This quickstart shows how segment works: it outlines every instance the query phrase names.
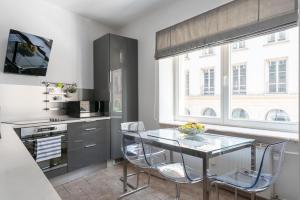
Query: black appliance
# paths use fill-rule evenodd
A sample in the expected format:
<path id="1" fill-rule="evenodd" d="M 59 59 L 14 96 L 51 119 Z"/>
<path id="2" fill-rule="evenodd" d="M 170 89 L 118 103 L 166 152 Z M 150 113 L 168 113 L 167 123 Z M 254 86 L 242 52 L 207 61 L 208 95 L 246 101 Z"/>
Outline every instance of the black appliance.
<path id="1" fill-rule="evenodd" d="M 5 61 L 4 72 L 18 74 L 30 75 L 41 76 L 46 76 L 47 69 L 51 50 L 52 46 L 53 40 L 30 34 L 11 29 L 9 35 L 6 56 Z"/>
<path id="2" fill-rule="evenodd" d="M 110 130 L 111 134 L 110 137 L 110 159 L 117 159 L 122 157 L 121 147 L 120 126 L 121 122 L 138 121 L 138 42 L 137 40 L 113 34 L 106 34 L 106 35 L 94 41 L 94 99 L 104 100 L 109 102 Z"/>
<path id="3" fill-rule="evenodd" d="M 108 116 L 108 110 L 109 106 L 108 105 L 108 101 L 71 101 L 67 103 L 67 115 L 78 118 L 91 117 Z"/>
<path id="4" fill-rule="evenodd" d="M 21 128 L 19 136 L 26 147 L 39 166 L 43 171 L 47 175 L 57 175 L 62 174 L 67 172 L 67 153 L 68 143 L 67 124 L 58 124 L 56 125 L 50 125 L 33 127 Z M 37 145 L 39 145 L 39 141 L 43 141 L 43 149 L 38 151 L 42 151 L 46 157 L 40 158 L 36 149 Z M 60 138 L 60 144 L 55 144 L 52 138 Z M 58 146 L 55 149 L 56 153 L 56 157 L 53 153 L 53 145 Z M 58 153 L 59 156 L 57 156 L 57 151 Z"/>

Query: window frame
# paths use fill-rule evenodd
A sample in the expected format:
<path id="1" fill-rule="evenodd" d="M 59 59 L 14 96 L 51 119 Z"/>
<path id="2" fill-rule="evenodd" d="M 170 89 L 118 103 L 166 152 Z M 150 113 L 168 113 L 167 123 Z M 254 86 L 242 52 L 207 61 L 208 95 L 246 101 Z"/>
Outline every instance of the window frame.
<path id="1" fill-rule="evenodd" d="M 231 65 L 229 54 L 231 50 L 231 43 L 220 45 L 221 50 L 220 89 L 220 114 L 215 117 L 195 116 L 180 116 L 179 113 L 179 56 L 173 56 L 174 78 L 174 92 L 174 121 L 193 121 L 210 124 L 248 128 L 267 130 L 280 131 L 294 132 L 298 132 L 298 127 L 299 123 L 291 122 L 278 122 L 266 121 L 250 120 L 246 120 L 232 119 L 231 116 L 232 111 L 230 99 L 232 94 L 231 71 L 230 69 Z M 288 58 L 287 61 L 286 71 L 288 71 Z M 217 79 L 216 75 L 214 78 Z M 287 84 L 288 82 L 288 76 L 287 79 Z M 286 86 L 288 89 L 288 85 Z M 299 52 L 299 46 L 298 49 Z"/>
<path id="2" fill-rule="evenodd" d="M 288 57 L 279 57 L 275 58 L 270 58 L 265 60 L 265 77 L 266 81 L 265 82 L 265 94 L 268 95 L 282 95 L 287 94 L 289 93 L 288 88 L 289 90 L 289 84 L 288 86 L 289 80 L 288 73 L 289 69 L 288 64 L 289 66 L 289 62 Z M 280 84 L 278 81 L 279 77 L 279 61 L 284 61 L 282 60 L 286 61 L 285 71 L 286 75 L 285 77 L 286 81 L 285 83 L 286 91 L 284 92 L 278 92 L 278 88 Z M 276 92 L 270 92 L 270 88 L 269 71 L 269 63 L 273 61 L 277 62 L 276 63 L 276 82 L 275 84 L 276 88 Z"/>
<path id="3" fill-rule="evenodd" d="M 244 62 L 240 63 L 231 63 L 231 71 L 230 69 L 231 77 L 232 86 L 231 90 L 232 88 L 232 94 L 230 95 L 238 95 L 243 96 L 241 95 L 246 96 L 247 94 L 247 76 L 248 72 L 246 71 L 248 71 L 247 62 Z M 236 67 L 238 68 L 238 90 L 236 91 L 233 89 L 233 68 Z M 242 93 L 241 86 L 244 86 L 242 85 L 241 84 L 241 66 L 245 66 L 246 79 L 245 88 L 245 93 Z M 234 91 L 237 92 L 238 93 L 234 93 Z"/>
<path id="4" fill-rule="evenodd" d="M 215 67 L 204 67 L 202 70 L 203 75 L 203 79 L 204 83 L 203 84 L 203 88 L 199 88 L 201 89 L 201 91 L 200 95 L 203 96 L 214 96 L 215 92 L 215 75 L 216 75 L 215 71 Z M 205 73 L 208 73 L 208 79 L 208 83 L 207 88 L 205 85 Z M 213 87 L 212 85 L 212 81 L 211 70 L 213 70 Z M 205 89 L 206 87 L 207 89 L 207 93 L 206 93 Z"/>

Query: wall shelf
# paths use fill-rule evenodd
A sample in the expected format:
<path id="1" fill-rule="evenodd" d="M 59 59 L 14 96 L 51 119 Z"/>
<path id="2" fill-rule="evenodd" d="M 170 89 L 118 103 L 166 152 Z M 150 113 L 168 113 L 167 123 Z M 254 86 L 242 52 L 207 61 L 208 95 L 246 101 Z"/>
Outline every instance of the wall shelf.
<path id="1" fill-rule="evenodd" d="M 46 111 L 63 111 L 65 110 L 64 105 L 64 103 L 68 102 L 69 99 L 68 98 L 66 90 L 65 92 L 66 88 L 67 88 L 71 86 L 77 86 L 77 84 L 76 83 L 72 83 L 52 82 L 43 81 L 42 83 L 45 87 L 45 92 L 43 93 L 45 96 L 45 100 L 42 102 L 45 102 L 46 105 L 44 109 Z M 57 87 L 58 84 L 62 85 L 62 87 Z M 51 107 L 54 106 L 56 107 Z"/>

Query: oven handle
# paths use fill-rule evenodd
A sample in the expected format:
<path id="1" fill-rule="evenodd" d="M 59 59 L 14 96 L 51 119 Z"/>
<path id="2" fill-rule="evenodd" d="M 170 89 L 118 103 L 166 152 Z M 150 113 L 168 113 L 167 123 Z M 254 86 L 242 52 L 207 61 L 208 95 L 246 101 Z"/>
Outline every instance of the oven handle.
<path id="1" fill-rule="evenodd" d="M 88 128 L 83 130 L 87 131 L 92 131 L 98 129 L 96 128 Z"/>
<path id="2" fill-rule="evenodd" d="M 40 135 L 38 134 L 52 133 L 57 133 L 62 132 L 62 133 L 67 131 L 65 130 L 51 130 L 49 131 L 43 131 L 35 133 L 37 134 Z"/>
<path id="3" fill-rule="evenodd" d="M 96 144 L 92 144 L 84 146 L 84 148 L 90 148 L 96 146 Z"/>
<path id="4" fill-rule="evenodd" d="M 36 139 L 22 139 L 22 142 L 27 142 L 31 143 L 36 141 Z M 65 137 L 65 135 L 60 135 L 61 137 Z M 42 137 L 45 138 L 47 137 Z"/>

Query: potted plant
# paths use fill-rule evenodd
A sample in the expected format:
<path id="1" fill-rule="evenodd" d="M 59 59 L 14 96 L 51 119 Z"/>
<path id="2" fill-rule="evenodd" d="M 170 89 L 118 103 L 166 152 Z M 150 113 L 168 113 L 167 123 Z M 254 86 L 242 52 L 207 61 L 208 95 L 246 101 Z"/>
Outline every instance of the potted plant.
<path id="1" fill-rule="evenodd" d="M 69 85 L 66 90 L 66 97 L 70 97 L 69 98 L 74 96 L 76 94 L 77 90 L 77 85 L 75 84 L 71 84 L 73 85 Z"/>

